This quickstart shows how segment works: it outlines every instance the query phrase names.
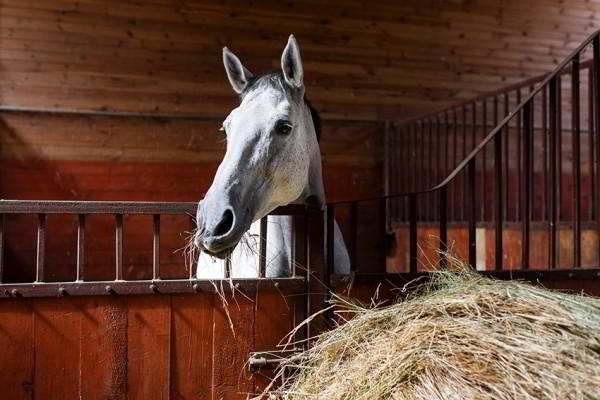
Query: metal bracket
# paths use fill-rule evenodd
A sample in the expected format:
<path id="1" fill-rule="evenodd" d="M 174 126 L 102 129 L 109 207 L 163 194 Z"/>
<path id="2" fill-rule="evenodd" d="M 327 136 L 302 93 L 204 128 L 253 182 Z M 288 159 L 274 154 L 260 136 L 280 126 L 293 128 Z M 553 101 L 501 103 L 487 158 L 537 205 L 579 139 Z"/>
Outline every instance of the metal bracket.
<path id="1" fill-rule="evenodd" d="M 251 352 L 249 356 L 248 365 L 249 371 L 254 372 L 263 369 L 275 369 L 283 362 L 301 358 L 302 356 L 303 349 L 299 348 L 294 348 L 287 350 L 275 350 L 269 351 Z"/>

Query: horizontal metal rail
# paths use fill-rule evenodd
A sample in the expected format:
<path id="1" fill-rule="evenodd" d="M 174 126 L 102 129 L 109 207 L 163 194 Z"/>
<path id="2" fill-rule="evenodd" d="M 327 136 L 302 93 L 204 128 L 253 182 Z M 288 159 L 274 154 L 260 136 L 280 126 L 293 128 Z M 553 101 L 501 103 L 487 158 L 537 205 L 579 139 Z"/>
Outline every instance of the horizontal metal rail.
<path id="1" fill-rule="evenodd" d="M 564 281 L 568 280 L 577 281 L 600 281 L 600 268 L 591 268 L 589 269 L 549 269 L 525 270 L 521 269 L 507 270 L 500 271 L 496 270 L 478 271 L 481 275 L 502 280 L 520 280 L 535 283 L 542 283 L 548 281 Z M 394 286 L 403 286 L 410 282 L 421 283 L 426 279 L 432 276 L 432 271 L 423 271 L 421 272 L 389 273 L 363 273 L 352 276 L 344 275 L 332 275 L 331 280 L 331 286 L 334 288 L 342 288 L 348 286 L 348 284 L 359 285 L 374 285 L 382 283 L 387 283 Z"/>
<path id="2" fill-rule="evenodd" d="M 196 279 L 190 266 L 188 279 L 165 279 L 161 276 L 160 255 L 161 215 L 182 215 L 188 217 L 192 223 L 198 203 L 144 202 L 43 201 L 8 200 L 0 200 L 0 297 L 29 297 L 99 295 L 118 295 L 164 293 L 187 293 L 213 291 L 215 287 L 214 282 Z M 7 283 L 3 280 L 6 269 L 4 254 L 6 243 L 5 220 L 7 215 L 35 215 L 38 219 L 36 253 L 35 281 L 23 283 Z M 77 233 L 76 244 L 76 280 L 67 282 L 47 282 L 46 264 L 47 218 L 49 214 L 67 214 L 76 215 Z M 90 272 L 86 270 L 85 234 L 87 221 L 86 217 L 93 214 L 113 215 L 114 219 L 114 235 L 115 265 L 114 280 L 92 281 L 86 279 Z M 123 267 L 124 231 L 124 215 L 146 215 L 152 218 L 152 280 L 125 280 Z M 222 277 L 228 281 L 217 285 L 225 292 L 233 290 L 267 290 L 306 291 L 307 275 L 294 275 L 290 278 L 265 279 L 266 269 L 265 261 L 261 259 L 258 279 L 229 279 L 229 275 Z M 307 225 L 314 210 L 323 213 L 303 205 L 290 205 L 275 209 L 270 215 L 286 215 L 304 218 Z M 266 240 L 266 222 L 261 224 L 260 240 L 261 256 L 265 257 L 267 245 Z M 303 247 L 307 248 L 311 238 L 307 237 Z M 323 247 L 324 243 L 322 233 L 318 239 Z M 317 234 L 319 229 L 313 229 Z"/>
<path id="3" fill-rule="evenodd" d="M 81 201 L 5 200 L 0 200 L 0 214 L 120 214 L 124 215 L 129 214 L 182 214 L 195 215 L 198 203 L 192 202 L 128 202 L 106 201 Z M 269 215 L 299 215 L 304 213 L 307 208 L 303 205 L 297 205 L 295 204 L 277 208 Z"/>
<path id="4" fill-rule="evenodd" d="M 86 281 L 64 282 L 20 283 L 0 284 L 0 298 L 41 297 L 53 297 L 99 295 L 167 294 L 192 293 L 207 293 L 240 291 L 244 292 L 278 290 L 293 293 L 299 293 L 305 291 L 306 286 L 304 277 L 293 277 L 289 278 L 271 278 L 237 279 L 228 280 L 220 284 L 212 281 L 191 279 L 142 280 L 114 281 Z"/>
<path id="5" fill-rule="evenodd" d="M 0 105 L 0 113 L 18 113 L 33 114 L 64 115 L 95 117 L 125 118 L 159 120 L 188 120 L 211 121 L 219 122 L 224 120 L 226 116 L 222 115 L 199 114 L 177 113 L 170 113 L 123 111 L 99 109 L 82 109 L 49 107 L 39 107 L 12 105 L 5 105 Z M 344 118 L 335 118 L 322 116 L 320 120 L 330 122 L 340 122 L 342 123 L 350 121 L 357 123 L 365 123 L 384 124 L 380 119 L 351 118 L 352 116 Z"/>

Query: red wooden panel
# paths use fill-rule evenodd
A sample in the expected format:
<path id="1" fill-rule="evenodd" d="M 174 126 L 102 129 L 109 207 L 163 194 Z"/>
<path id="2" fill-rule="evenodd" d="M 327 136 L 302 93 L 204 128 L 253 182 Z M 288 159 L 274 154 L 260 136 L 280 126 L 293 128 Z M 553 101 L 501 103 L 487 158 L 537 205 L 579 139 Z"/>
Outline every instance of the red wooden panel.
<path id="1" fill-rule="evenodd" d="M 264 351 L 275 350 L 283 339 L 293 328 L 294 319 L 293 310 L 294 304 L 299 296 L 287 296 L 283 293 L 266 291 L 264 292 L 257 292 L 255 303 L 255 351 Z M 273 376 L 272 370 L 259 371 L 255 375 L 255 393 L 259 393 L 270 383 Z"/>
<path id="2" fill-rule="evenodd" d="M 127 398 L 131 400 L 168 399 L 169 395 L 170 349 L 170 297 L 162 295 L 151 295 L 147 296 L 130 296 L 128 300 L 128 312 L 127 375 L 128 379 L 127 386 Z"/>
<path id="3" fill-rule="evenodd" d="M 215 296 L 211 294 L 199 294 L 195 295 L 173 295 L 172 300 L 171 366 L 171 386 L 170 391 L 172 399 L 182 400 L 201 399 L 210 399 L 212 394 L 212 368 L 213 346 L 213 309 Z"/>
<path id="4" fill-rule="evenodd" d="M 127 394 L 127 297 L 90 297 L 82 298 L 81 317 L 81 399 L 109 399 L 114 400 L 125 399 Z"/>
<path id="5" fill-rule="evenodd" d="M 33 300 L 34 308 L 34 320 L 35 366 L 34 376 L 35 394 L 45 394 L 53 399 L 62 399 L 69 400 L 79 398 L 80 360 L 81 317 L 80 308 L 80 298 L 64 298 L 60 299 L 37 299 Z"/>
<path id="6" fill-rule="evenodd" d="M 1 300 L 0 305 L 0 363 L 3 367 L 0 376 L 0 386 L 3 399 L 33 399 L 33 368 L 34 358 L 32 305 L 30 300 Z"/>
<path id="7" fill-rule="evenodd" d="M 215 300 L 214 315 L 214 338 L 213 369 L 213 384 L 214 390 L 212 400 L 247 399 L 247 394 L 253 391 L 253 379 L 245 366 L 249 353 L 253 347 L 254 329 L 254 306 L 253 301 L 244 297 L 240 292 L 233 297 L 226 294 L 225 299 L 229 303 L 227 307 L 232 327 L 218 296 Z M 255 296 L 251 292 L 248 296 Z"/>

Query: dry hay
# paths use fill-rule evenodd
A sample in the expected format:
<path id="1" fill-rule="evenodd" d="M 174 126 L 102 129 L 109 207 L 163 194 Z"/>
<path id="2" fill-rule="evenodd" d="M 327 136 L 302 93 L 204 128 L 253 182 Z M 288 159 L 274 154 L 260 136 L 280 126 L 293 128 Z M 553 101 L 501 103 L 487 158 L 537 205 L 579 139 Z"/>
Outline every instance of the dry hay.
<path id="1" fill-rule="evenodd" d="M 283 366 L 296 371 L 277 391 L 283 399 L 367 400 L 386 399 L 402 400 L 509 399 L 600 399 L 600 299 L 586 296 L 562 293 L 524 283 L 494 280 L 464 271 L 459 273 L 439 272 L 406 299 L 386 308 L 370 309 L 344 301 L 344 306 L 355 316 L 343 325 L 321 335 L 312 348 L 306 351 L 301 359 L 288 360 Z"/>

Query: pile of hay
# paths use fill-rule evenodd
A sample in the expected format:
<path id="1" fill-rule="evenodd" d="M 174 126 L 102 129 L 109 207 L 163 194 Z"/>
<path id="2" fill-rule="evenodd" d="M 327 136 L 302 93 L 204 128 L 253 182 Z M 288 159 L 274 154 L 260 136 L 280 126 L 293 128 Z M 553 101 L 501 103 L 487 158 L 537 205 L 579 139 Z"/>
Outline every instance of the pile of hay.
<path id="1" fill-rule="evenodd" d="M 388 399 L 399 400 L 512 399 L 600 399 L 600 299 L 556 292 L 524 283 L 493 280 L 473 273 L 437 272 L 433 279 L 404 301 L 382 309 L 371 309 L 345 304 L 355 316 L 341 326 L 320 336 L 314 346 L 300 359 L 289 360 L 283 365 L 297 371 L 276 390 L 283 399 L 367 400 Z"/>

